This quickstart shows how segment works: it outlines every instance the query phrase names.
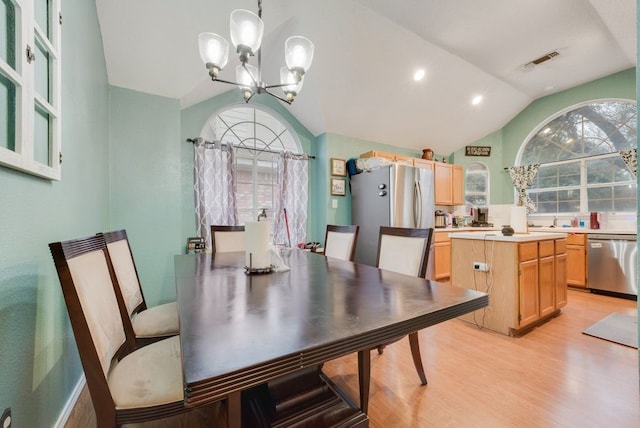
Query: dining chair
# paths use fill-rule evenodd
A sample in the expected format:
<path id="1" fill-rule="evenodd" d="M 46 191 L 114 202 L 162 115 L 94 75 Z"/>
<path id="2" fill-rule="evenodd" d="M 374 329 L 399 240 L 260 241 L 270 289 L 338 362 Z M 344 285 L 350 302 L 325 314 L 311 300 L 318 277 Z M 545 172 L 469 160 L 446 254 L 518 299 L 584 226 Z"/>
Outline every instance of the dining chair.
<path id="1" fill-rule="evenodd" d="M 381 226 L 379 232 L 377 259 L 376 266 L 381 269 L 418 277 L 425 279 L 433 233 L 433 228 L 421 229 L 390 227 Z M 423 386 L 428 384 L 422 363 L 419 345 L 418 332 L 408 334 L 413 361 Z M 378 353 L 382 354 L 385 347 L 399 339 L 377 346 Z"/>
<path id="2" fill-rule="evenodd" d="M 214 254 L 216 253 L 244 251 L 245 249 L 245 226 L 243 225 L 230 226 L 212 225 L 211 228 L 212 250 Z"/>
<path id="3" fill-rule="evenodd" d="M 170 337 L 137 349 L 131 323 L 124 308 L 124 300 L 115 283 L 116 277 L 109 263 L 104 238 L 100 234 L 91 237 L 49 244 L 60 282 L 94 409 L 98 427 L 119 427 L 123 424 L 134 423 L 158 419 L 185 412 L 181 352 L 179 336 Z"/>
<path id="4" fill-rule="evenodd" d="M 177 304 L 175 301 L 152 307 L 147 307 L 130 244 L 125 230 L 119 230 L 101 234 L 106 242 L 108 259 L 112 266 L 128 313 L 130 317 L 135 335 L 137 344 L 141 346 L 179 333 L 179 321 Z"/>
<path id="5" fill-rule="evenodd" d="M 350 261 L 354 261 L 355 252 L 359 230 L 359 225 L 327 225 L 326 230 L 324 249 L 324 255 L 328 257 L 332 257 Z"/>

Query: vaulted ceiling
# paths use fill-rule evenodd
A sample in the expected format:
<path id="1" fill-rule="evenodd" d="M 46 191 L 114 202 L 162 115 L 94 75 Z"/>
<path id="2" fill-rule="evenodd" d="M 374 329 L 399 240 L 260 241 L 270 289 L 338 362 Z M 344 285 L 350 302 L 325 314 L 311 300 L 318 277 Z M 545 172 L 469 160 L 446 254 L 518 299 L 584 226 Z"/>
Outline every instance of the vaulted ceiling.
<path id="1" fill-rule="evenodd" d="M 301 92 L 289 109 L 315 136 L 327 132 L 414 149 L 432 147 L 437 153 L 448 154 L 504 126 L 533 100 L 636 66 L 636 0 L 318 0 L 266 0 L 262 1 L 265 36 L 262 47 L 263 81 L 277 83 L 280 66 L 284 65 L 283 42 L 289 35 L 303 35 L 315 43 L 315 56 Z M 229 14 L 240 7 L 257 13 L 257 0 L 96 0 L 110 85 L 178 99 L 184 108 L 235 88 L 211 82 L 198 54 L 197 37 L 200 32 L 215 32 L 229 39 Z M 220 78 L 233 80 L 237 59 L 233 56 Z M 555 50 L 559 55 L 538 65 L 524 65 Z M 413 73 L 421 67 L 427 74 L 421 82 L 413 81 Z M 481 94 L 482 103 L 472 106 L 471 99 Z"/>

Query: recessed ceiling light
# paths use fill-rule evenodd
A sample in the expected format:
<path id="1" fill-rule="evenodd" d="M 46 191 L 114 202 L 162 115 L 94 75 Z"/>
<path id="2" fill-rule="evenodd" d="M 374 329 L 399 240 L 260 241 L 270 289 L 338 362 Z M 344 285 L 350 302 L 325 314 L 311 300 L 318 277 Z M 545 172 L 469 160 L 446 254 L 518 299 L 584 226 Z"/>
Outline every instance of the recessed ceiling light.
<path id="1" fill-rule="evenodd" d="M 478 95 L 474 96 L 471 102 L 472 102 L 472 105 L 478 105 L 482 102 L 483 98 L 483 96 L 481 95 Z"/>
<path id="2" fill-rule="evenodd" d="M 418 69 L 414 74 L 413 78 L 414 78 L 415 81 L 419 81 L 423 79 L 425 76 L 425 70 L 423 69 Z"/>

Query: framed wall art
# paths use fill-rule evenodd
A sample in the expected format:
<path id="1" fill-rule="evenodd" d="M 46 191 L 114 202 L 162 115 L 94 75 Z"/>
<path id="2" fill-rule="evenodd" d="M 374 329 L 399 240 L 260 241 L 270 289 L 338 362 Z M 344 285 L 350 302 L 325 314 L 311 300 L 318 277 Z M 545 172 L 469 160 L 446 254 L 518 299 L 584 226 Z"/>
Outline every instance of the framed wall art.
<path id="1" fill-rule="evenodd" d="M 346 180 L 341 178 L 331 178 L 331 195 L 334 196 L 345 196 L 346 192 Z"/>
<path id="2" fill-rule="evenodd" d="M 345 159 L 333 158 L 331 158 L 331 175 L 340 176 L 346 176 L 346 163 Z"/>

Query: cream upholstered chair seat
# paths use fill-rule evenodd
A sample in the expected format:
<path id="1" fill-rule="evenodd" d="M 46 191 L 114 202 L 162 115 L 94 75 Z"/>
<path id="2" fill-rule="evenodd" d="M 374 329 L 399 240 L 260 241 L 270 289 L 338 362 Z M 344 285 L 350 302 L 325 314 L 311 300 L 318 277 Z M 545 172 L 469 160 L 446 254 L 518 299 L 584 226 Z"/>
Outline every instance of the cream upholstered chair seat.
<path id="1" fill-rule="evenodd" d="M 145 346 L 128 355 L 113 365 L 108 375 L 108 385 L 117 409 L 128 409 L 164 405 L 183 400 L 183 387 L 184 387 L 179 336 L 175 336 Z"/>
<path id="2" fill-rule="evenodd" d="M 211 228 L 212 250 L 213 253 L 237 252 L 245 251 L 245 228 L 243 225 L 237 226 L 226 226 L 212 225 Z"/>
<path id="3" fill-rule="evenodd" d="M 132 320 L 133 330 L 137 338 L 152 338 L 162 336 L 170 336 L 175 335 L 178 330 L 179 321 L 178 314 L 177 302 L 173 301 L 168 303 L 148 308 L 145 310 L 137 313 L 133 316 Z"/>
<path id="4" fill-rule="evenodd" d="M 117 283 L 120 288 L 128 314 L 132 319 L 132 323 L 135 334 L 141 344 L 145 344 L 152 341 L 178 334 L 179 330 L 179 324 L 177 304 L 173 302 L 153 307 L 147 307 L 127 235 L 125 229 L 102 234 L 107 245 L 109 258 L 117 279 Z"/>
<path id="5" fill-rule="evenodd" d="M 432 237 L 434 229 L 419 229 L 388 227 L 380 227 L 377 260 L 377 266 L 381 269 L 412 276 L 425 278 L 426 274 Z M 422 362 L 417 331 L 408 335 L 413 361 L 422 385 L 426 385 L 427 381 Z M 377 346 L 378 353 L 382 355 L 384 347 L 394 341 Z"/>
<path id="6" fill-rule="evenodd" d="M 325 238 L 324 255 L 330 257 L 353 261 L 356 247 L 359 228 L 357 225 L 342 226 L 332 225 L 327 225 Z"/>
<path id="7" fill-rule="evenodd" d="M 118 427 L 125 424 L 163 418 L 189 410 L 184 406 L 183 377 L 179 335 L 136 348 L 136 339 L 120 288 L 116 283 L 116 275 L 111 267 L 104 237 L 99 234 L 92 237 L 70 241 L 51 243 L 50 247 L 59 277 L 95 413 L 98 427 Z"/>

